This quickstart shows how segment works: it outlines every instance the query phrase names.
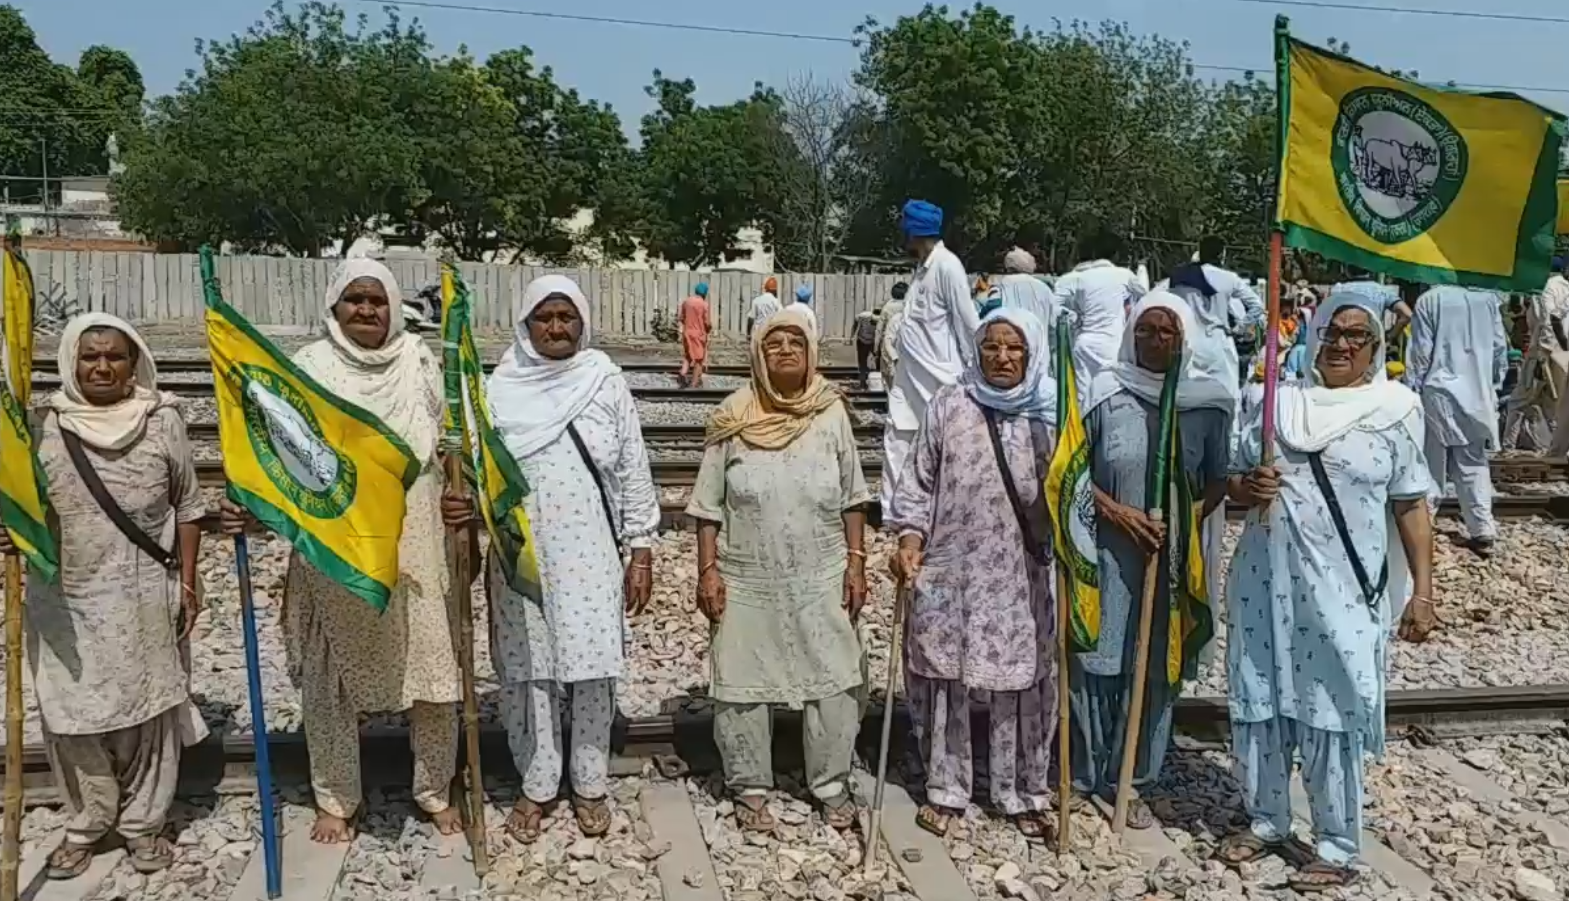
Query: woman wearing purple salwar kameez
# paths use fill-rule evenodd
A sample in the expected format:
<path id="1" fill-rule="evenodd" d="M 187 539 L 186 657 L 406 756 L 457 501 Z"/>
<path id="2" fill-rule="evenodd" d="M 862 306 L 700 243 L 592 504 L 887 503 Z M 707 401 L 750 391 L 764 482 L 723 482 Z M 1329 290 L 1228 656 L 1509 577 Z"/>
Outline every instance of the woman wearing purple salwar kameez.
<path id="1" fill-rule="evenodd" d="M 1055 633 L 1048 544 L 1050 531 L 1042 487 L 1054 442 L 1055 390 L 1044 323 L 1025 310 L 1002 308 L 985 317 L 976 335 L 980 363 L 961 382 L 936 392 L 892 501 L 888 519 L 900 537 L 894 573 L 912 588 L 906 648 L 906 691 L 926 779 L 926 802 L 916 818 L 921 827 L 941 836 L 970 803 L 974 773 L 969 708 L 972 692 L 990 696 L 989 777 L 992 805 L 1015 820 L 1026 837 L 1051 839 L 1049 754 L 1056 724 Z"/>

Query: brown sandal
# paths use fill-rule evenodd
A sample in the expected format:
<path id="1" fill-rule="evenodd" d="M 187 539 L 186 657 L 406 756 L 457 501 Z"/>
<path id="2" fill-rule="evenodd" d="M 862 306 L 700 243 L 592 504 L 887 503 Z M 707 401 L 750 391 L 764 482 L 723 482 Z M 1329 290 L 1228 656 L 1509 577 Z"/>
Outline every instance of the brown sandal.
<path id="1" fill-rule="evenodd" d="M 766 796 L 756 796 L 755 799 L 742 796 L 735 799 L 734 812 L 738 825 L 743 831 L 761 834 L 771 834 L 777 827 L 777 822 L 767 805 Z"/>
<path id="2" fill-rule="evenodd" d="M 1260 838 L 1250 829 L 1245 829 L 1227 836 L 1216 849 L 1212 857 L 1230 869 L 1239 869 L 1242 865 L 1255 862 L 1270 855 L 1282 847 L 1282 843 L 1267 842 Z"/>
<path id="3" fill-rule="evenodd" d="M 94 847 L 90 845 L 81 845 L 72 843 L 65 840 L 51 852 L 47 860 L 46 879 L 58 881 L 73 879 L 82 876 L 90 866 L 94 856 Z"/>
<path id="4" fill-rule="evenodd" d="M 581 831 L 585 837 L 601 837 L 609 831 L 612 821 L 612 814 L 606 796 L 592 799 L 574 795 L 573 800 L 574 814 Z"/>
<path id="5" fill-rule="evenodd" d="M 525 797 L 520 797 L 516 803 L 504 826 L 505 833 L 521 844 L 528 845 L 537 841 L 542 836 L 542 822 L 544 815 L 543 807 Z"/>
<path id="6" fill-rule="evenodd" d="M 1333 864 L 1321 859 L 1306 864 L 1288 878 L 1288 885 L 1292 890 L 1302 894 L 1315 894 L 1335 888 L 1349 887 L 1359 879 L 1360 873 L 1352 867 Z"/>
<path id="7" fill-rule="evenodd" d="M 927 804 L 920 807 L 916 816 L 916 824 L 922 829 L 938 837 L 946 837 L 951 825 L 951 821 L 957 814 L 949 809 Z"/>
<path id="8" fill-rule="evenodd" d="M 174 845 L 162 836 L 147 836 L 129 840 L 126 845 L 131 865 L 137 872 L 144 875 L 159 872 L 171 866 L 174 861 Z"/>
<path id="9" fill-rule="evenodd" d="M 857 816 L 858 810 L 853 797 L 847 792 L 843 792 L 831 802 L 826 802 L 821 804 L 822 815 L 826 824 L 837 831 L 844 831 L 854 828 L 857 824 Z"/>
<path id="10" fill-rule="evenodd" d="M 1057 840 L 1057 830 L 1055 821 L 1043 813 L 1031 811 L 1013 816 L 1016 827 L 1024 838 L 1031 841 L 1042 841 L 1051 846 L 1055 847 Z"/>

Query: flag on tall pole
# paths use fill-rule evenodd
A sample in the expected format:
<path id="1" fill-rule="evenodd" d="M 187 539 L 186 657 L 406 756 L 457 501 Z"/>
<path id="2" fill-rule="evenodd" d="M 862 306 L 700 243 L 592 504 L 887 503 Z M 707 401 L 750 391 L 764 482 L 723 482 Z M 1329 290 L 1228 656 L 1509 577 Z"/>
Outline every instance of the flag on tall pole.
<path id="1" fill-rule="evenodd" d="M 1538 291 L 1549 276 L 1559 210 L 1556 181 L 1564 116 L 1512 93 L 1473 93 L 1428 86 L 1384 73 L 1351 58 L 1292 39 L 1286 18 L 1276 23 L 1276 54 L 1280 80 L 1281 153 L 1276 218 L 1284 243 L 1384 275 L 1431 284 L 1455 284 L 1501 291 Z"/>
<path id="2" fill-rule="evenodd" d="M 450 438 L 462 445 L 465 475 L 473 481 L 479 509 L 504 576 L 512 590 L 535 601 L 543 596 L 531 525 L 523 500 L 531 491 L 524 474 L 493 425 L 484 389 L 484 371 L 470 325 L 471 298 L 460 276 L 450 267 L 442 268 L 442 330 L 444 346 L 447 411 L 444 425 Z"/>
<path id="3" fill-rule="evenodd" d="M 14 235 L 5 241 L 0 301 L 5 305 L 0 348 L 0 529 L 6 530 L 15 552 L 5 558 L 6 740 L 3 829 L 0 833 L 0 900 L 13 901 L 19 897 L 20 843 L 24 793 L 22 779 L 24 733 L 22 560 L 25 556 L 37 577 L 52 580 L 57 577 L 58 557 L 55 541 L 47 526 L 47 486 L 28 424 L 31 384 L 34 293 L 31 274 L 21 253 L 18 240 Z"/>

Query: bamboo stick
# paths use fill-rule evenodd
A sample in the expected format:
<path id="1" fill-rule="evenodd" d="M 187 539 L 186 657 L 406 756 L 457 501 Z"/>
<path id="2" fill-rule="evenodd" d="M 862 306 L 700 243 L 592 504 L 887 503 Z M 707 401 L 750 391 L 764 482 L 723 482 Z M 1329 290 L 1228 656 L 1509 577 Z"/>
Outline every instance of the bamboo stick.
<path id="1" fill-rule="evenodd" d="M 1059 560 L 1057 567 L 1057 629 L 1058 633 L 1057 650 L 1059 672 L 1057 682 L 1058 706 L 1058 752 L 1059 763 L 1057 855 L 1061 856 L 1071 845 L 1071 726 L 1069 664 L 1070 600 L 1067 589 L 1069 583 L 1063 562 Z"/>
<path id="2" fill-rule="evenodd" d="M 909 590 L 901 580 L 897 588 L 890 646 L 890 655 L 881 728 L 881 736 L 877 766 L 877 777 L 870 819 L 870 827 L 866 839 L 865 874 L 872 874 L 880 845 L 879 839 L 887 777 L 887 765 L 896 692 L 902 659 L 903 634 L 906 609 L 909 603 Z"/>
<path id="3" fill-rule="evenodd" d="M 23 736 L 24 720 L 22 660 L 22 565 L 20 557 L 14 553 L 6 557 L 4 612 L 5 616 L 6 666 L 6 738 L 3 841 L 0 845 L 0 901 L 17 901 L 19 894 L 20 840 L 23 811 Z"/>
<path id="4" fill-rule="evenodd" d="M 1120 835 L 1125 829 L 1131 797 L 1137 751 L 1144 713 L 1154 602 L 1160 571 L 1161 553 L 1157 552 L 1146 557 L 1133 679 L 1128 688 L 1130 695 L 1129 715 L 1126 720 L 1113 821 L 1113 832 Z M 1158 508 L 1149 512 L 1150 518 L 1157 523 L 1162 519 L 1163 511 Z"/>
<path id="5" fill-rule="evenodd" d="M 480 760 L 479 716 L 475 688 L 474 665 L 474 634 L 470 570 L 470 528 L 453 529 L 449 546 L 450 585 L 459 626 L 458 656 L 462 683 L 462 717 L 465 739 L 468 820 L 466 830 L 476 875 L 483 878 L 489 870 L 484 790 Z M 462 460 L 458 454 L 450 453 L 446 461 L 448 488 L 460 496 L 467 496 L 467 487 L 462 472 Z"/>

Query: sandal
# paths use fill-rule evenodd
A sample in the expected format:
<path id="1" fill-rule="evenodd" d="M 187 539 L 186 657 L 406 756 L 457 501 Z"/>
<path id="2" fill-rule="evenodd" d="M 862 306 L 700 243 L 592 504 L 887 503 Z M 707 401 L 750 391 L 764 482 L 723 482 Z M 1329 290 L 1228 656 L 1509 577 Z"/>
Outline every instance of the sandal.
<path id="1" fill-rule="evenodd" d="M 916 823 L 918 827 L 940 838 L 947 836 L 952 820 L 958 814 L 951 810 L 928 804 L 920 807 L 916 816 Z"/>
<path id="2" fill-rule="evenodd" d="M 1148 830 L 1156 826 L 1156 820 L 1147 803 L 1142 799 L 1136 796 L 1129 800 L 1126 823 L 1126 827 L 1140 831 Z M 1108 800 L 1108 804 L 1112 809 L 1114 816 L 1115 800 Z"/>
<path id="3" fill-rule="evenodd" d="M 1014 822 L 1021 835 L 1029 841 L 1042 841 L 1049 845 L 1054 847 L 1057 841 L 1057 831 L 1056 824 L 1050 817 L 1040 812 L 1031 811 L 1013 816 Z"/>
<path id="4" fill-rule="evenodd" d="M 68 841 L 63 841 L 49 856 L 47 862 L 46 879 L 59 881 L 73 879 L 82 876 L 90 866 L 94 856 L 94 846 L 74 844 Z"/>
<path id="5" fill-rule="evenodd" d="M 857 824 L 857 816 L 858 810 L 853 797 L 847 792 L 842 792 L 831 802 L 822 803 L 822 813 L 825 823 L 830 827 L 840 832 L 854 828 Z"/>
<path id="6" fill-rule="evenodd" d="M 159 872 L 171 866 L 174 861 L 174 846 L 163 836 L 146 836 L 129 840 L 127 846 L 131 865 L 137 872 L 144 875 Z"/>
<path id="7" fill-rule="evenodd" d="M 1288 885 L 1292 890 L 1302 894 L 1313 894 L 1352 885 L 1359 879 L 1360 873 L 1352 867 L 1333 864 L 1320 859 L 1306 864 L 1288 878 Z"/>
<path id="8" fill-rule="evenodd" d="M 1250 828 L 1232 834 L 1224 838 L 1213 854 L 1214 859 L 1234 870 L 1239 869 L 1243 864 L 1252 863 L 1272 854 L 1284 845 L 1280 842 L 1267 842 L 1260 838 Z"/>
<path id="9" fill-rule="evenodd" d="M 517 842 L 526 845 L 536 842 L 542 836 L 542 822 L 544 814 L 542 806 L 524 797 L 520 797 L 516 803 L 504 826 L 505 832 Z"/>
<path id="10" fill-rule="evenodd" d="M 573 800 L 574 814 L 580 829 L 585 837 L 601 837 L 609 831 L 612 821 L 612 814 L 606 797 L 594 798 L 586 798 L 574 795 Z"/>
<path id="11" fill-rule="evenodd" d="M 738 826 L 745 832 L 764 834 L 771 834 L 777 827 L 777 822 L 766 803 L 766 796 L 737 796 L 734 805 L 734 811 Z"/>

